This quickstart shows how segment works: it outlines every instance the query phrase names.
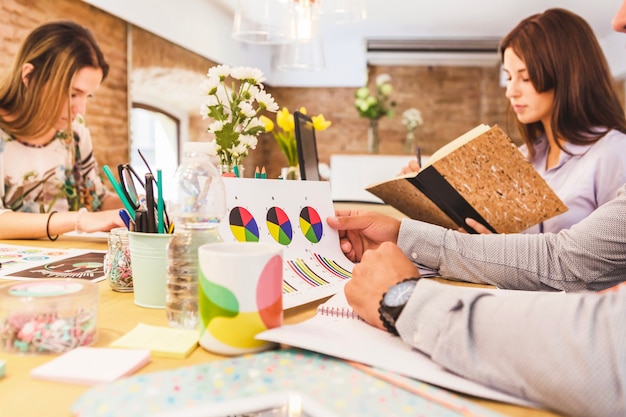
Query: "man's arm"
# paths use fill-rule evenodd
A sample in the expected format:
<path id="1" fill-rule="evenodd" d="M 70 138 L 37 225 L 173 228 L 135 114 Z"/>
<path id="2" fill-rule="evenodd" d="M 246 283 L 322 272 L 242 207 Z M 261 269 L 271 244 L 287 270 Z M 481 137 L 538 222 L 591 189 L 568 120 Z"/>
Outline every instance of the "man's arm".
<path id="1" fill-rule="evenodd" d="M 557 234 L 520 234 L 468 235 L 429 224 L 411 220 L 402 220 L 397 243 L 406 255 L 415 262 L 439 271 L 446 278 L 479 283 L 488 283 L 503 288 L 537 290 L 564 290 L 568 291 L 597 290 L 610 287 L 626 279 L 626 187 L 622 187 L 620 194 L 617 198 L 599 208 L 588 217 L 568 230 L 564 230 Z"/>
<path id="2" fill-rule="evenodd" d="M 447 285 L 422 278 L 418 283 L 411 298 L 398 319 L 397 328 L 404 341 L 431 356 L 434 361 L 456 373 L 489 386 L 542 404 L 551 409 L 577 416 L 607 416 L 626 415 L 626 286 L 619 290 L 600 294 L 528 293 L 494 295 L 499 290 L 485 290 Z"/>

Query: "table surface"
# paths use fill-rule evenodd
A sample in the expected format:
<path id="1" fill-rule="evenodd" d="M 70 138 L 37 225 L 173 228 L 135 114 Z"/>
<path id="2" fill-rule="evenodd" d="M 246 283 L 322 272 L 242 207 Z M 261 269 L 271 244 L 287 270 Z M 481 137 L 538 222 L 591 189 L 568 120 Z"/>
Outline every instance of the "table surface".
<path id="1" fill-rule="evenodd" d="M 6 361 L 6 376 L 0 380 L 0 413 L 1 417 L 26 416 L 70 416 L 71 406 L 89 387 L 33 379 L 28 375 L 32 369 L 50 360 L 54 356 L 46 355 L 27 355 L 9 354 L 2 352 L 0 357 Z M 100 289 L 100 302 L 98 320 L 98 338 L 94 346 L 104 347 L 133 328 L 139 323 L 167 326 L 164 309 L 149 309 L 136 306 L 133 302 L 133 294 L 113 292 L 106 281 L 102 281 L 98 284 Z M 184 359 L 153 358 L 151 362 L 137 373 L 145 373 L 192 365 L 223 358 L 198 347 L 190 356 Z M 0 241 L 0 243 L 33 246 L 106 250 L 106 242 L 102 240 L 97 241 L 87 238 L 62 236 L 58 241 L 28 240 Z M 553 413 L 479 399 L 469 398 L 480 405 L 509 416 L 542 417 L 555 417 Z M 313 316 L 318 302 L 290 309 L 285 312 L 285 323 L 297 323 Z"/>

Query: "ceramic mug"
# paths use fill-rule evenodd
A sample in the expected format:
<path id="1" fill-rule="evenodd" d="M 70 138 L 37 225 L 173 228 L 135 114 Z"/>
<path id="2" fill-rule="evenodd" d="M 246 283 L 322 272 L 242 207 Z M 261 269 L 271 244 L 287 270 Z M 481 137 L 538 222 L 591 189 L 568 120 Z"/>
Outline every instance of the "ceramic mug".
<path id="1" fill-rule="evenodd" d="M 275 346 L 274 343 L 254 339 L 256 335 L 268 329 L 282 325 L 283 318 L 282 297 L 283 271 L 282 248 L 276 245 L 256 242 L 230 242 L 205 244 L 198 249 L 199 271 L 199 282 L 198 293 L 199 301 L 200 335 L 199 344 L 208 351 L 224 355 L 234 355 L 261 351 Z"/>

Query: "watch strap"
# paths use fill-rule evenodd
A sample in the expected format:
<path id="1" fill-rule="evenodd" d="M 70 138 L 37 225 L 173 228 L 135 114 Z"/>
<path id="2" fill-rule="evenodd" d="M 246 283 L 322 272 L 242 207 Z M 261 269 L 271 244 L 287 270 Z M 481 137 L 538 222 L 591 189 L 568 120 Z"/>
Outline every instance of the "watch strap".
<path id="1" fill-rule="evenodd" d="M 396 336 L 399 336 L 396 326 L 396 322 L 404 308 L 405 304 L 398 306 L 392 307 L 386 305 L 384 301 L 388 290 L 381 298 L 379 304 L 378 313 L 379 311 L 379 317 L 383 325 L 388 332 Z M 403 282 L 410 281 L 417 281 L 420 279 L 416 277 L 412 277 L 403 280 L 397 283 L 390 287 L 390 289 L 395 286 Z"/>

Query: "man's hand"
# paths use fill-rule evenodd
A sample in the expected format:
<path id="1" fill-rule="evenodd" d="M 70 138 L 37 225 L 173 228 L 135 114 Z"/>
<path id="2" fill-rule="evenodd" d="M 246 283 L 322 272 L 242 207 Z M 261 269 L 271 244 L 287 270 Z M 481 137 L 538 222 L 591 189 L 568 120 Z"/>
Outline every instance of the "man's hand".
<path id="1" fill-rule="evenodd" d="M 387 242 L 382 244 L 376 249 L 365 252 L 360 263 L 355 265 L 352 272 L 352 278 L 346 284 L 344 289 L 347 300 L 356 313 L 368 323 L 384 330 L 384 327 L 379 317 L 378 309 L 383 295 L 393 285 L 407 278 L 419 277 L 419 270 L 394 243 Z"/>
<path id="2" fill-rule="evenodd" d="M 382 242 L 396 242 L 398 237 L 400 225 L 400 221 L 391 217 L 382 214 L 371 212 L 362 212 L 350 210 L 336 211 L 336 217 L 330 217 L 326 220 L 329 226 L 339 231 L 340 242 L 341 248 L 347 258 L 354 262 L 360 262 L 364 252 L 369 249 L 376 249 Z"/>

